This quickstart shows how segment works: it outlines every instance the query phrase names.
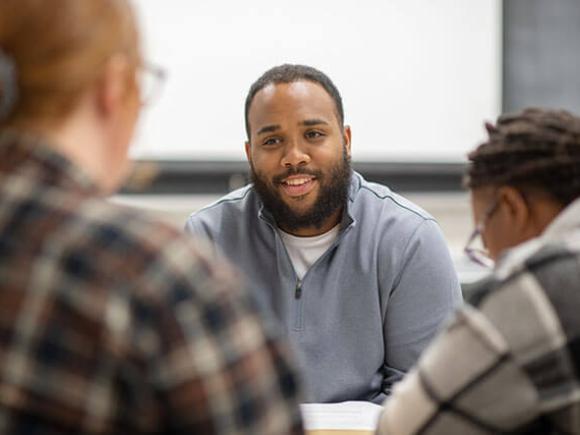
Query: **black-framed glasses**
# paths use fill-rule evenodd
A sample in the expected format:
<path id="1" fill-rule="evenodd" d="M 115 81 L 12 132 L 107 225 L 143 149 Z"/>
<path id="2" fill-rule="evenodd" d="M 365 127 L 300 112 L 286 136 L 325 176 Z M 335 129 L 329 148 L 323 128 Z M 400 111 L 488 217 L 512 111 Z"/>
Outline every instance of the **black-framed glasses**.
<path id="1" fill-rule="evenodd" d="M 148 62 L 143 62 L 140 66 L 138 72 L 138 80 L 140 92 L 140 99 L 143 106 L 149 105 L 158 98 L 161 93 L 164 84 L 167 78 L 167 72 L 163 68 Z"/>
<path id="2" fill-rule="evenodd" d="M 484 213 L 482 220 L 476 225 L 476 227 L 470 236 L 465 246 L 464 251 L 468 258 L 475 263 L 487 268 L 492 268 L 494 265 L 494 261 L 490 256 L 481 236 L 485 228 L 486 223 L 497 209 L 499 205 L 499 200 L 495 199 L 494 201 L 487 209 Z"/>

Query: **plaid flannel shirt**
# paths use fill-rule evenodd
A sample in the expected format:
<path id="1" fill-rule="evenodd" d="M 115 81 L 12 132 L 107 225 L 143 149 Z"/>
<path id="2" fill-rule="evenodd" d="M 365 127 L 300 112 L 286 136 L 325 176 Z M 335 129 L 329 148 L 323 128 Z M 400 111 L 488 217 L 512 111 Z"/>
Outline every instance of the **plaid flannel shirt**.
<path id="1" fill-rule="evenodd" d="M 459 434 L 463 435 L 508 433 L 535 434 L 580 434 L 580 198 L 563 211 L 541 236 L 509 252 L 500 262 L 492 275 L 480 283 L 469 306 L 460 309 L 449 325 L 427 350 L 416 367 L 395 389 L 393 397 L 387 401 L 379 426 L 380 434 Z"/>
<path id="2" fill-rule="evenodd" d="M 240 279 L 204 245 L 190 243 L 182 234 L 137 212 L 108 203 L 97 196 L 95 187 L 77 168 L 40 142 L 11 132 L 0 135 L 0 433 L 5 434 L 130 434 L 134 433 L 265 434 L 302 433 L 294 371 L 287 354 L 287 348 L 269 328 L 259 322 L 253 302 L 240 289 Z"/>

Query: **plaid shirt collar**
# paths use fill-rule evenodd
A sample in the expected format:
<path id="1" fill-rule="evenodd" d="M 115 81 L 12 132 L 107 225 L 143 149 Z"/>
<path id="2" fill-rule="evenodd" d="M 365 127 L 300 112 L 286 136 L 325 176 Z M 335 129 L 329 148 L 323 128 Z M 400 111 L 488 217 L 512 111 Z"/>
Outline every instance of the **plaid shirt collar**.
<path id="1" fill-rule="evenodd" d="M 5 130 L 0 133 L 0 177 L 17 172 L 24 174 L 30 171 L 36 171 L 35 174 L 45 185 L 75 191 L 89 195 L 98 195 L 99 191 L 97 186 L 86 173 L 64 156 L 51 147 L 44 138 L 28 133 L 12 130 Z"/>

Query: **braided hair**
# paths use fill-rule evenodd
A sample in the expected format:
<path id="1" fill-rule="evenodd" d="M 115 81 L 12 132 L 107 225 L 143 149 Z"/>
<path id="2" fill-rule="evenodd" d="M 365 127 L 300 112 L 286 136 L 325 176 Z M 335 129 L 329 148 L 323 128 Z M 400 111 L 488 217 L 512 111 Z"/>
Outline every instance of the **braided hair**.
<path id="1" fill-rule="evenodd" d="M 471 189 L 487 186 L 510 185 L 523 191 L 538 191 L 546 193 L 565 207 L 580 196 L 580 118 L 566 111 L 529 108 L 517 113 L 499 116 L 496 125 L 488 123 L 485 124 L 489 139 L 467 155 L 469 163 L 463 183 Z"/>

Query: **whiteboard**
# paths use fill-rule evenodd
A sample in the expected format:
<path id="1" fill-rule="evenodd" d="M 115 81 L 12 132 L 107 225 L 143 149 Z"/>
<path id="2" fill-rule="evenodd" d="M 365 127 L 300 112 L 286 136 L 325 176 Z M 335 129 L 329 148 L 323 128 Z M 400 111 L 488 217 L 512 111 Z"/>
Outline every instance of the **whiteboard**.
<path id="1" fill-rule="evenodd" d="M 402 161 L 459 162 L 483 137 L 482 122 L 498 116 L 501 102 L 501 9 L 499 0 L 359 0 L 294 0 L 290 1 L 262 0 L 134 0 L 144 36 L 144 51 L 148 60 L 165 68 L 170 74 L 160 97 L 143 112 L 132 152 L 134 157 L 159 159 L 196 160 L 242 160 L 245 137 L 243 106 L 249 86 L 269 67 L 283 63 L 300 63 L 314 66 L 328 74 L 342 93 L 346 123 L 351 125 L 353 158 L 359 161 Z"/>

